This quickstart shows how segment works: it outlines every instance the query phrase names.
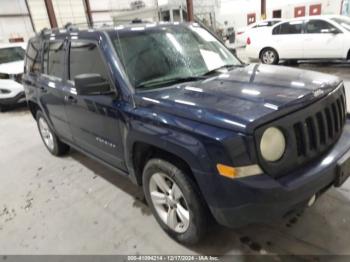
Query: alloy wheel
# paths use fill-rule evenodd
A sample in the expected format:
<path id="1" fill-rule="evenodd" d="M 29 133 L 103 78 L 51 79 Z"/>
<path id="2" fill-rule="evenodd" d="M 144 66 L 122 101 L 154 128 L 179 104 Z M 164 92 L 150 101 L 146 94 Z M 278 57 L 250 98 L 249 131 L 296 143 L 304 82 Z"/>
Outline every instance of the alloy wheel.
<path id="1" fill-rule="evenodd" d="M 276 56 L 274 52 L 270 50 L 268 50 L 264 52 L 262 58 L 263 62 L 266 64 L 273 64 L 276 58 Z"/>
<path id="2" fill-rule="evenodd" d="M 174 180 L 170 178 L 167 174 L 163 173 L 156 173 L 151 176 L 149 186 L 151 199 L 157 213 L 163 222 L 170 228 L 174 231 L 178 233 L 184 233 L 188 229 L 190 221 L 190 214 L 188 206 L 183 194 L 181 190 Z"/>
<path id="3" fill-rule="evenodd" d="M 44 142 L 48 148 L 52 151 L 54 150 L 54 139 L 52 134 L 46 121 L 42 116 L 39 120 L 39 130 L 44 141 Z"/>

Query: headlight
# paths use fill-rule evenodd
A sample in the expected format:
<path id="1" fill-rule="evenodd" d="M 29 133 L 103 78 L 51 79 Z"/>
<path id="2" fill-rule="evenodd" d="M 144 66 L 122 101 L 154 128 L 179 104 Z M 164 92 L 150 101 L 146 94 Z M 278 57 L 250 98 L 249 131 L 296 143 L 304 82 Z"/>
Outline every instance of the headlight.
<path id="1" fill-rule="evenodd" d="M 281 130 L 275 127 L 271 127 L 267 129 L 266 129 L 261 139 L 260 144 L 260 150 L 263 157 L 266 161 L 273 162 L 277 161 L 281 159 L 285 151 L 286 147 L 286 141 L 284 135 Z"/>

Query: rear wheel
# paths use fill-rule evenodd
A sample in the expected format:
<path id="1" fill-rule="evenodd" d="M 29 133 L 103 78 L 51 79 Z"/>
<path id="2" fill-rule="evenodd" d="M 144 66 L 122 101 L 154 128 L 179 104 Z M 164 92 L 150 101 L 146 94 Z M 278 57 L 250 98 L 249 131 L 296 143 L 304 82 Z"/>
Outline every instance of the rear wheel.
<path id="1" fill-rule="evenodd" d="M 270 48 L 266 48 L 261 52 L 260 59 L 263 64 L 278 64 L 279 60 L 279 58 L 278 54 L 274 49 Z"/>
<path id="2" fill-rule="evenodd" d="M 50 127 L 45 117 L 41 111 L 37 111 L 36 115 L 37 125 L 42 139 L 46 147 L 52 155 L 58 156 L 63 155 L 68 152 L 69 148 L 69 146 L 62 142 L 58 138 Z"/>
<path id="3" fill-rule="evenodd" d="M 197 187 L 193 181 L 178 168 L 169 162 L 159 159 L 152 159 L 145 166 L 143 174 L 143 187 L 146 199 L 156 219 L 165 232 L 177 241 L 184 244 L 195 244 L 203 237 L 206 231 L 208 223 L 208 216 L 206 207 L 201 198 Z"/>

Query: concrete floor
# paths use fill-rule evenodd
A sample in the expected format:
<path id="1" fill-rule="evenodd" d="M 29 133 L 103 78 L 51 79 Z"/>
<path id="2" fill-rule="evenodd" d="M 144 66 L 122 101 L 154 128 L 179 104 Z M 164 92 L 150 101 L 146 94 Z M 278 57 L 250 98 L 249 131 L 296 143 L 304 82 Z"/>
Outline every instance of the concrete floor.
<path id="1" fill-rule="evenodd" d="M 214 254 L 218 255 L 231 254 L 310 254 L 314 255 L 329 254 L 350 254 L 350 180 L 340 189 L 332 189 L 320 198 L 313 207 L 300 214 L 265 225 L 255 225 L 235 230 L 214 226 L 205 241 L 200 245 L 190 248 L 182 246 L 170 239 L 160 228 L 144 203 L 141 191 L 126 179 L 79 153 L 74 151 L 64 158 L 55 158 L 48 153 L 40 138 L 34 121 L 29 113 L 24 109 L 16 109 L 0 115 L 0 254 Z M 334 73 L 344 78 L 350 91 L 350 65 L 318 65 L 304 64 L 299 67 Z"/>

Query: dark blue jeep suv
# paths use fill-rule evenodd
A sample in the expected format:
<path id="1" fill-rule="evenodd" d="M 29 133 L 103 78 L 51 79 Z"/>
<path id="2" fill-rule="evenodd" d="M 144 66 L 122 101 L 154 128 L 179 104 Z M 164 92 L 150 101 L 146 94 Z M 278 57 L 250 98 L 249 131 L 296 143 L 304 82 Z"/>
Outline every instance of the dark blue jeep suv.
<path id="1" fill-rule="evenodd" d="M 255 64 L 247 65 L 241 63 L 217 38 L 197 24 L 141 23 L 115 27 L 81 30 L 68 25 L 65 29 L 45 30 L 29 41 L 25 61 L 24 86 L 29 107 L 36 121 L 45 146 L 54 155 L 63 155 L 71 146 L 125 175 L 138 185 L 143 186 L 146 199 L 155 217 L 163 229 L 177 241 L 189 244 L 197 242 L 204 235 L 211 217 L 222 225 L 234 227 L 252 223 L 267 222 L 300 208 L 313 204 L 318 196 L 332 186 L 340 186 L 350 174 L 350 121 L 347 111 L 345 91 L 342 81 L 330 75 L 290 68 Z"/>

